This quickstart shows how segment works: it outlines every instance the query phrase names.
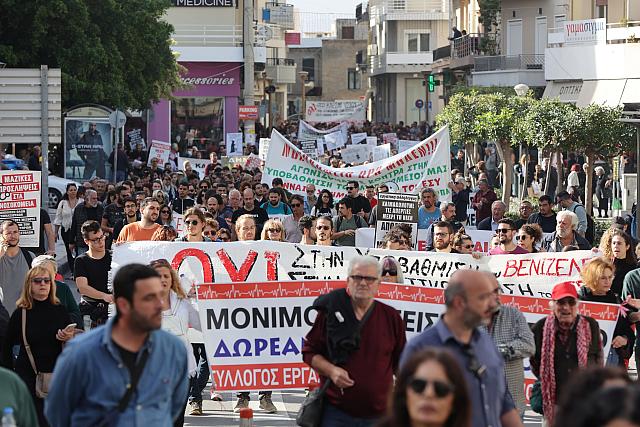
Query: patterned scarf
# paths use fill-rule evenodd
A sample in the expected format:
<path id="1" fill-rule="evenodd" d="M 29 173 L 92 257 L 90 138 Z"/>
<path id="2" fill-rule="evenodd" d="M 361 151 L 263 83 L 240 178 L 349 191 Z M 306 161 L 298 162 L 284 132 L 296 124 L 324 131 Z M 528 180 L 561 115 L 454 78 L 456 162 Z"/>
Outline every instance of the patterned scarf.
<path id="1" fill-rule="evenodd" d="M 555 360 L 555 354 L 557 323 L 554 315 L 552 314 L 547 317 L 544 325 L 540 366 L 541 383 L 544 414 L 550 425 L 553 425 L 553 420 L 555 415 L 556 393 Z M 578 359 L 578 367 L 586 367 L 588 359 L 588 355 L 591 339 L 591 332 L 589 324 L 582 316 L 578 316 L 576 328 L 577 336 L 576 342 Z"/>

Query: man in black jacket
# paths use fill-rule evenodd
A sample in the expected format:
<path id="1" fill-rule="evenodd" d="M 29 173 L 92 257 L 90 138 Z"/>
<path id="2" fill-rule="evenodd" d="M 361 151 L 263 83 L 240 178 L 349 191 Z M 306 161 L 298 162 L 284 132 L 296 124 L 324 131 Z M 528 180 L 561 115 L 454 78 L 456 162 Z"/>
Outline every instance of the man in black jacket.
<path id="1" fill-rule="evenodd" d="M 98 196 L 96 190 L 90 189 L 85 192 L 85 200 L 82 204 L 78 204 L 75 209 L 72 220 L 72 225 L 70 231 L 71 236 L 70 241 L 76 244 L 70 244 L 70 249 L 76 251 L 76 255 L 80 255 L 87 252 L 88 248 L 87 244 L 84 241 L 81 230 L 82 225 L 89 220 L 93 220 L 100 223 L 104 213 L 104 209 L 101 203 L 98 202 Z"/>
<path id="2" fill-rule="evenodd" d="M 556 231 L 544 238 L 542 242 L 542 247 L 547 252 L 562 252 L 564 247 L 569 246 L 576 246 L 581 250 L 589 250 L 593 247 L 586 239 L 576 232 L 576 230 L 578 223 L 578 218 L 575 213 L 568 211 L 561 211 L 556 216 L 557 225 L 556 226 Z"/>

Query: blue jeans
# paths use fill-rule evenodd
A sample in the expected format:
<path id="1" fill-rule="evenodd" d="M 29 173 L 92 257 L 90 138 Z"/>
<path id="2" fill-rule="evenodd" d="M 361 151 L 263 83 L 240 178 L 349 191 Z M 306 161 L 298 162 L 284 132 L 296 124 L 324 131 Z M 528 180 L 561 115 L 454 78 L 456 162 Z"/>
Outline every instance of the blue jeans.
<path id="1" fill-rule="evenodd" d="M 192 343 L 193 350 L 198 368 L 195 376 L 191 377 L 189 381 L 189 393 L 188 398 L 189 402 L 193 402 L 202 403 L 202 392 L 206 385 L 210 375 L 209 367 L 204 344 L 200 343 Z M 212 381 L 212 389 L 216 384 Z"/>
<path id="2" fill-rule="evenodd" d="M 324 409 L 321 427 L 372 427 L 377 423 L 378 419 L 368 419 L 353 417 L 327 402 Z"/>

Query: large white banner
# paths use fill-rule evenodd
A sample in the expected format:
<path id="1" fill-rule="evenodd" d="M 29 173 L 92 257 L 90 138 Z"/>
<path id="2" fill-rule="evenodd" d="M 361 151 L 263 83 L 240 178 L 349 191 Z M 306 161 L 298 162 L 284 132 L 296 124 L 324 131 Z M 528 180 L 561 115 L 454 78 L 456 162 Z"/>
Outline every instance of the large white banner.
<path id="1" fill-rule="evenodd" d="M 0 172 L 0 222 L 6 220 L 12 220 L 17 223 L 20 231 L 20 246 L 28 248 L 39 248 L 40 230 L 41 188 L 41 171 L 32 171 L 6 170 Z"/>
<path id="2" fill-rule="evenodd" d="M 312 126 L 306 122 L 300 119 L 298 127 L 298 141 L 302 141 L 322 139 L 325 135 L 340 131 L 343 136 L 344 141 L 346 142 L 348 138 L 348 123 L 342 123 L 329 129 L 318 129 Z"/>
<path id="3" fill-rule="evenodd" d="M 199 311 L 206 349 L 213 377 L 218 391 L 304 388 L 319 382 L 317 375 L 310 367 L 302 362 L 303 339 L 313 325 L 317 313 L 311 308 L 315 298 L 332 290 L 346 287 L 344 281 L 297 281 L 205 284 L 197 287 Z M 443 290 L 383 283 L 379 288 L 377 299 L 397 309 L 405 324 L 406 334 L 408 340 L 435 324 L 445 309 Z M 580 313 L 592 317 L 599 321 L 606 355 L 609 348 L 618 313 L 617 305 L 582 302 L 580 306 Z M 532 324 L 551 313 L 548 300 L 543 298 L 519 296 L 502 296 L 502 304 L 516 306 L 524 315 L 528 323 Z M 528 379 L 533 380 L 526 361 L 525 368 Z"/>
<path id="4" fill-rule="evenodd" d="M 591 251 L 576 251 L 565 253 L 541 253 L 537 254 L 484 256 L 476 260 L 470 255 L 412 251 L 402 251 L 349 247 L 328 247 L 269 241 L 204 243 L 148 242 L 132 242 L 117 246 L 114 250 L 112 268 L 114 273 L 120 266 L 135 262 L 147 264 L 152 260 L 163 258 L 171 262 L 180 273 L 198 283 L 250 282 L 304 280 L 346 280 L 349 260 L 360 254 L 367 254 L 377 257 L 392 255 L 397 259 L 402 267 L 405 285 L 444 289 L 452 272 L 462 269 L 492 271 L 501 283 L 504 294 L 549 298 L 553 285 L 565 281 L 578 281 L 582 265 L 596 255 Z"/>
<path id="5" fill-rule="evenodd" d="M 277 131 L 273 130 L 261 182 L 270 184 L 274 178 L 282 178 L 285 188 L 292 193 L 304 196 L 307 184 L 313 183 L 317 188 L 327 189 L 332 192 L 335 200 L 346 196 L 346 185 L 348 181 L 354 180 L 359 182 L 361 189 L 367 185 L 377 186 L 384 183 L 388 185 L 391 192 L 418 193 L 422 188 L 431 187 L 438 193 L 440 200 L 446 201 L 451 199 L 451 194 L 447 184 L 450 179 L 450 143 L 448 127 L 444 127 L 412 148 L 387 159 L 363 165 L 347 168 L 334 168 L 319 163 L 302 152 Z"/>
<path id="6" fill-rule="evenodd" d="M 201 159 L 182 157 L 178 157 L 178 169 L 184 172 L 184 162 L 188 160 L 193 170 L 199 174 L 200 179 L 203 179 L 205 176 L 205 172 L 206 166 L 210 163 L 210 159 Z"/>
<path id="7" fill-rule="evenodd" d="M 333 102 L 321 101 L 306 101 L 306 111 L 305 115 L 306 121 L 310 123 L 333 122 L 339 122 L 360 123 L 365 121 L 366 111 L 366 105 L 363 101 L 357 100 L 338 100 Z"/>
<path id="8" fill-rule="evenodd" d="M 487 254 L 491 248 L 490 243 L 492 238 L 495 233 L 493 231 L 477 230 L 467 227 L 465 230 L 466 234 L 470 236 L 474 243 L 473 251 L 475 252 Z M 362 248 L 371 248 L 376 247 L 375 242 L 375 228 L 359 228 L 356 230 L 355 241 L 356 246 Z M 426 251 L 426 243 L 428 229 L 418 229 L 417 234 L 417 241 L 414 249 L 420 251 Z"/>

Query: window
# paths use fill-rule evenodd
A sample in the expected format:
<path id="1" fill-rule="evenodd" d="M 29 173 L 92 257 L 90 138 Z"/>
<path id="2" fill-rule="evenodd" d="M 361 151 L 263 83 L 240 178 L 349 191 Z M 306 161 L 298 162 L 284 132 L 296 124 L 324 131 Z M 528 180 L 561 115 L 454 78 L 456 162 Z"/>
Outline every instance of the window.
<path id="1" fill-rule="evenodd" d="M 304 71 L 308 72 L 308 76 L 307 81 L 314 81 L 315 75 L 314 73 L 315 69 L 315 58 L 303 58 L 302 63 L 302 71 Z"/>
<path id="2" fill-rule="evenodd" d="M 224 130 L 224 98 L 210 97 L 197 97 L 193 98 L 177 98 L 171 102 L 171 128 L 172 142 L 177 142 L 181 149 L 191 145 L 196 145 L 201 150 L 206 148 L 207 143 L 212 142 L 219 142 L 223 140 Z"/>
<path id="3" fill-rule="evenodd" d="M 342 39 L 346 39 L 353 40 L 354 38 L 354 27 L 352 26 L 343 26 L 342 29 L 341 34 L 342 32 Z"/>
<path id="4" fill-rule="evenodd" d="M 353 68 L 349 68 L 351 69 L 348 69 L 348 90 L 357 90 L 361 89 L 361 77 L 360 73 Z"/>
<path id="5" fill-rule="evenodd" d="M 406 43 L 406 51 L 411 52 L 427 52 L 430 50 L 429 41 L 429 33 L 411 32 L 405 33 Z"/>

